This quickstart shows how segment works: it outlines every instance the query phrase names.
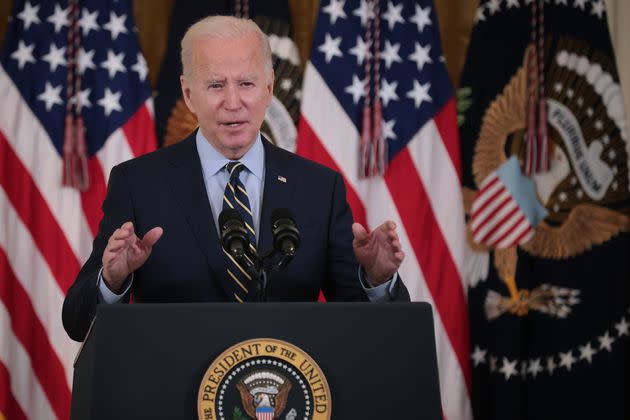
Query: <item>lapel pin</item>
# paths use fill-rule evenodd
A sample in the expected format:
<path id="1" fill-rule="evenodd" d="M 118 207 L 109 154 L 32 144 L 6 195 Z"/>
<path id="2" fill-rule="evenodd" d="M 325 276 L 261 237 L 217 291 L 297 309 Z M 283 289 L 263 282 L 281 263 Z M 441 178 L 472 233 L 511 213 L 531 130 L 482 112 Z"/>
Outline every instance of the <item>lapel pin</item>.
<path id="1" fill-rule="evenodd" d="M 287 181 L 287 179 L 283 176 L 278 176 L 278 180 L 284 183 L 288 182 Z"/>

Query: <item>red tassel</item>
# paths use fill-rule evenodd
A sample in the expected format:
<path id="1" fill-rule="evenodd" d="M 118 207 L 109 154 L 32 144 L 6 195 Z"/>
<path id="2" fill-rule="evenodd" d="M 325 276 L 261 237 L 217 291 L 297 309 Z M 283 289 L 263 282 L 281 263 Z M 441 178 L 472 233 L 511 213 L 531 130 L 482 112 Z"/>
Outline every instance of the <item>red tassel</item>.
<path id="1" fill-rule="evenodd" d="M 526 175 L 531 176 L 535 172 L 536 150 L 537 137 L 536 116 L 536 105 L 534 100 L 530 100 L 528 112 L 528 124 L 526 142 L 526 147 L 525 170 Z"/>
<path id="2" fill-rule="evenodd" d="M 72 157 L 74 146 L 74 125 L 72 119 L 72 114 L 68 113 L 65 118 L 64 142 L 63 151 L 63 172 L 62 185 L 73 187 L 72 170 Z"/>
<path id="3" fill-rule="evenodd" d="M 382 105 L 379 97 L 377 97 L 375 101 L 373 112 L 373 142 L 374 146 L 373 148 L 374 152 L 371 176 L 380 175 L 384 174 L 386 163 L 386 143 L 383 136 L 382 117 Z"/>
<path id="4" fill-rule="evenodd" d="M 81 116 L 80 115 L 76 117 L 75 143 L 78 161 L 77 164 L 77 180 L 76 187 L 81 191 L 86 191 L 89 187 L 89 174 L 87 160 L 87 150 L 85 138 L 85 127 Z"/>
<path id="5" fill-rule="evenodd" d="M 539 172 L 548 171 L 550 167 L 549 160 L 549 145 L 547 125 L 547 117 L 545 87 L 544 60 L 544 0 L 534 0 L 532 4 L 531 21 L 531 46 L 528 68 L 528 84 L 529 94 L 525 165 L 524 172 L 529 176 Z"/>
<path id="6" fill-rule="evenodd" d="M 64 163 L 62 185 L 75 188 L 81 191 L 86 191 L 89 187 L 89 180 L 87 160 L 87 152 L 84 134 L 85 132 L 84 125 L 81 117 L 74 119 L 72 114 L 68 113 L 65 119 L 65 128 L 63 152 L 63 159 Z"/>
<path id="7" fill-rule="evenodd" d="M 539 99 L 538 116 L 538 131 L 537 135 L 538 145 L 538 159 L 537 172 L 545 172 L 550 169 L 549 158 L 549 146 L 547 124 L 547 116 L 546 101 L 544 97 Z"/>
<path id="8" fill-rule="evenodd" d="M 370 170 L 369 169 L 371 162 L 370 163 L 372 136 L 372 108 L 366 105 L 363 109 L 363 111 L 360 151 L 359 172 L 359 177 L 364 178 L 369 177 Z"/>

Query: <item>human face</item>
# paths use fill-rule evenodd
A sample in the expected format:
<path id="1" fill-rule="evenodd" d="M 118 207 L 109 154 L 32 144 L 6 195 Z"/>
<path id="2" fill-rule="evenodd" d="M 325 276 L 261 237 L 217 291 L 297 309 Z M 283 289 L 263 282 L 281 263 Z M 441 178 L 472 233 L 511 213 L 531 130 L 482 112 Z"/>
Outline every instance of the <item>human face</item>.
<path id="1" fill-rule="evenodd" d="M 192 41 L 189 73 L 180 77 L 183 96 L 188 107 L 197 117 L 203 136 L 224 156 L 233 160 L 241 158 L 252 146 L 263 122 L 266 110 L 272 100 L 273 92 L 273 74 L 269 74 L 265 69 L 259 40 L 254 34 L 227 39 L 209 36 L 200 36 Z"/>

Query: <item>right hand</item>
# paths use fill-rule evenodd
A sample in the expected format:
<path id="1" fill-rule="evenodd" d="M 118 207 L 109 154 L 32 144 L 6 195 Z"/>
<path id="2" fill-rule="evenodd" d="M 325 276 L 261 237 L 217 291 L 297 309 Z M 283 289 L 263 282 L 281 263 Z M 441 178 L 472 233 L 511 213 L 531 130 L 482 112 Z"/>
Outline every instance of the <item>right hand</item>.
<path id="1" fill-rule="evenodd" d="M 152 250 L 153 245 L 159 240 L 163 233 L 162 227 L 156 227 L 147 232 L 142 239 L 138 238 L 134 231 L 134 227 L 132 222 L 126 222 L 112 234 L 104 251 L 102 259 L 103 269 L 102 276 L 108 288 L 113 292 L 118 294 L 126 278 L 134 271 L 143 265 L 148 258 Z"/>

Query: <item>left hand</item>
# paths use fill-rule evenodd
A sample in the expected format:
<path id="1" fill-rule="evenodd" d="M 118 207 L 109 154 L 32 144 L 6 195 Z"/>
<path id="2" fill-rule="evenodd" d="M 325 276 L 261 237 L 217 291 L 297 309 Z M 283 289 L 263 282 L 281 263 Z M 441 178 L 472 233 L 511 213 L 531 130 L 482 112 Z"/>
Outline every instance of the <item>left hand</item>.
<path id="1" fill-rule="evenodd" d="M 356 258 L 367 274 L 367 281 L 373 286 L 377 286 L 385 282 L 397 272 L 404 258 L 404 254 L 396 230 L 396 224 L 392 221 L 386 221 L 373 231 L 368 233 L 364 227 L 358 223 L 353 223 L 352 228 L 354 238 L 353 243 L 353 247 Z"/>

